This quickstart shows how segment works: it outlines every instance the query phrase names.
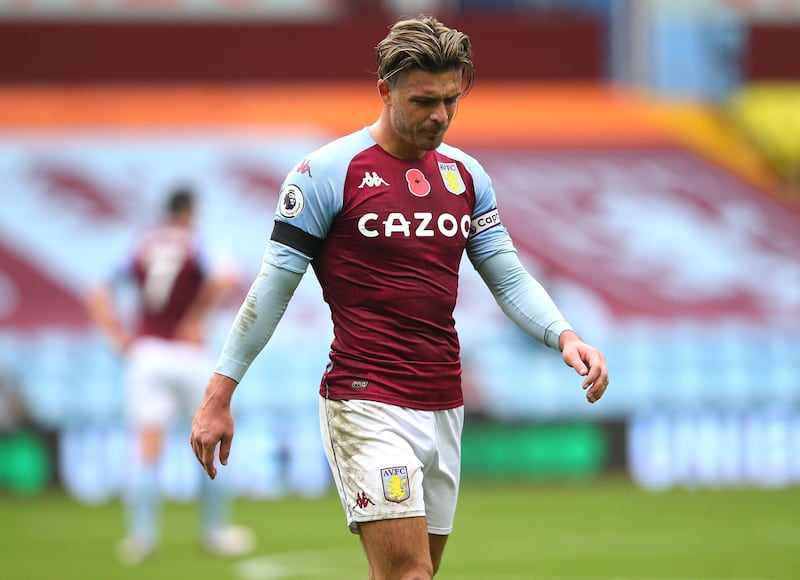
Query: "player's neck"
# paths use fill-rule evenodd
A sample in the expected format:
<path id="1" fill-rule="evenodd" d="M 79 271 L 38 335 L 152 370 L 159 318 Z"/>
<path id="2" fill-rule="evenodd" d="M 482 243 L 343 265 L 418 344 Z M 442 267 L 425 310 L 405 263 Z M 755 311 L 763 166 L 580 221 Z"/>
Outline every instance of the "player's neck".
<path id="1" fill-rule="evenodd" d="M 378 120 L 369 127 L 370 134 L 377 144 L 385 151 L 389 154 L 399 159 L 411 161 L 421 159 L 428 152 L 425 150 L 412 148 L 403 140 L 397 134 L 391 126 L 390 122 L 385 116 L 381 116 Z"/>

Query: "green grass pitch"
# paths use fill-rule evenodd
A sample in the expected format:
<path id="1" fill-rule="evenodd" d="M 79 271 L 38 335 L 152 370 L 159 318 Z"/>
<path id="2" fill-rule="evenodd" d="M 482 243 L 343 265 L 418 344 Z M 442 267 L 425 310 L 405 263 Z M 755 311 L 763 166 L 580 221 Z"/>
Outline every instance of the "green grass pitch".
<path id="1" fill-rule="evenodd" d="M 800 579 L 800 491 L 796 488 L 769 491 L 752 489 L 706 490 L 677 490 L 659 493 L 644 492 L 622 477 L 570 483 L 464 484 L 454 532 L 449 541 L 438 580 L 671 580 L 712 579 L 717 580 Z M 317 500 L 256 501 L 240 499 L 235 504 L 236 521 L 253 527 L 258 536 L 258 550 L 250 557 L 233 560 L 213 559 L 199 550 L 196 537 L 197 519 L 193 504 L 168 503 L 164 515 L 164 543 L 157 557 L 136 568 L 125 568 L 114 559 L 113 548 L 123 531 L 121 506 L 116 502 L 97 506 L 82 505 L 58 492 L 32 497 L 0 496 L 0 578 L 7 580 L 116 579 L 191 580 L 366 579 L 366 567 L 357 538 L 347 533 L 338 499 L 333 495 Z"/>

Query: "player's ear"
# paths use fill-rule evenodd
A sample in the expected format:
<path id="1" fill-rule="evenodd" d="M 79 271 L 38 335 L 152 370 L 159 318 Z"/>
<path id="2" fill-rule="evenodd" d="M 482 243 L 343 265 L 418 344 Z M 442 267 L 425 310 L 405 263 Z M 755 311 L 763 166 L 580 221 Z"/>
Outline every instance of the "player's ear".
<path id="1" fill-rule="evenodd" d="M 379 79 L 377 83 L 377 88 L 379 95 L 381 99 L 385 105 L 389 105 L 391 101 L 391 94 L 392 88 L 388 80 L 384 79 Z"/>

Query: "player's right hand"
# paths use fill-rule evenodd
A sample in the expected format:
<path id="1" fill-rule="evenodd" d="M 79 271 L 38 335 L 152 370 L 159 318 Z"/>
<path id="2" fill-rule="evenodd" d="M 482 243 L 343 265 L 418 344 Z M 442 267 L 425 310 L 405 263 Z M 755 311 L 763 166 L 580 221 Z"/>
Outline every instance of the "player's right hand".
<path id="1" fill-rule="evenodd" d="M 234 380 L 215 373 L 210 381 L 203 400 L 196 412 L 193 420 L 190 441 L 193 451 L 198 460 L 211 479 L 216 478 L 215 454 L 219 445 L 219 460 L 222 465 L 227 465 L 229 455 L 234 432 L 234 424 L 230 407 L 231 397 L 236 385 Z"/>

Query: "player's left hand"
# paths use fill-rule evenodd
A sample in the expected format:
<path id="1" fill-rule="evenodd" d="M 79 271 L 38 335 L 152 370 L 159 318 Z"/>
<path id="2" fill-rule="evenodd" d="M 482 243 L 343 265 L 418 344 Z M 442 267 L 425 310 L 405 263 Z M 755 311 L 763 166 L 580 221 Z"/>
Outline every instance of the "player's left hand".
<path id="1" fill-rule="evenodd" d="M 575 369 L 578 374 L 584 377 L 582 387 L 586 392 L 586 398 L 588 402 L 595 403 L 604 395 L 609 383 L 609 376 L 605 357 L 600 351 L 584 342 L 575 332 L 568 330 L 563 332 L 559 338 L 559 346 L 562 352 L 562 358 L 567 365 Z"/>

